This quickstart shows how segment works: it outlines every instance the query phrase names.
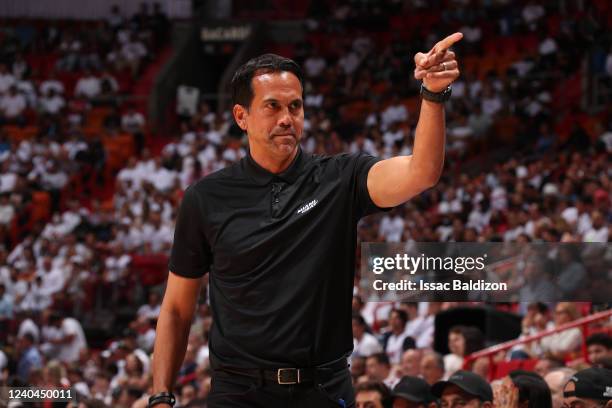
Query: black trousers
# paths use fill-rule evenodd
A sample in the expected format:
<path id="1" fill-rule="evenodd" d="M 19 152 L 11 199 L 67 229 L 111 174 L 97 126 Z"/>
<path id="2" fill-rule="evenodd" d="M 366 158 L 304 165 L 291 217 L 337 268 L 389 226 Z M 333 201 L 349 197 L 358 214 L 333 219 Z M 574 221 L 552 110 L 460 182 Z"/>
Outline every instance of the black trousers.
<path id="1" fill-rule="evenodd" d="M 257 378 L 217 370 L 213 372 L 211 388 L 208 400 L 208 408 L 309 408 L 313 407 L 324 408 L 355 407 L 354 392 L 350 373 L 348 368 L 336 372 L 320 383 L 307 383 L 292 385 L 281 385 Z"/>

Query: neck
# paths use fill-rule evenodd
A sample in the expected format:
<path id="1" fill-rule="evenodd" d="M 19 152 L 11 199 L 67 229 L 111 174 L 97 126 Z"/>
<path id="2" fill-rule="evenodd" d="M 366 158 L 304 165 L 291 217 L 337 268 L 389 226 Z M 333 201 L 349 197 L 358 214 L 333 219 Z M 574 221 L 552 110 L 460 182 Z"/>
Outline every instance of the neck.
<path id="1" fill-rule="evenodd" d="M 298 152 L 299 147 L 297 145 L 288 156 L 282 158 L 278 158 L 265 153 L 265 152 L 254 145 L 250 145 L 250 154 L 253 159 L 259 166 L 268 171 L 274 174 L 282 173 L 284 171 L 290 166 L 296 156 Z"/>

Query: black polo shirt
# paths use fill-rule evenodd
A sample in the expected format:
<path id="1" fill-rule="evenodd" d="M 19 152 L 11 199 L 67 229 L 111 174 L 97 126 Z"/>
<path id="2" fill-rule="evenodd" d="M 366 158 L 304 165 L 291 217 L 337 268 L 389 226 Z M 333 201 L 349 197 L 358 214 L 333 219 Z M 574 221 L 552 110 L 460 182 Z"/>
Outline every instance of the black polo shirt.
<path id="1" fill-rule="evenodd" d="M 210 297 L 213 321 L 209 342 L 212 368 L 221 366 L 274 368 L 283 367 L 311 367 L 335 360 L 352 352 L 351 305 L 355 267 L 356 226 L 359 219 L 380 209 L 372 202 L 367 189 L 367 173 L 379 159 L 363 154 L 352 155 L 344 154 L 331 157 L 310 155 L 300 150 L 288 170 L 276 175 L 262 168 L 249 156 L 237 163 L 203 178 L 187 189 L 179 209 L 169 267 L 174 274 L 190 278 L 199 278 L 209 271 Z"/>

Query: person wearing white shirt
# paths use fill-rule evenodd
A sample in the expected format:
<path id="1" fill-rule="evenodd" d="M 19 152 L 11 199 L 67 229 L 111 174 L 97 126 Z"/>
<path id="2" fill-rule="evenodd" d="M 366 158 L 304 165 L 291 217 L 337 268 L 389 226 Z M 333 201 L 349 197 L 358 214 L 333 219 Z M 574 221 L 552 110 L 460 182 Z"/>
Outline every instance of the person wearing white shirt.
<path id="1" fill-rule="evenodd" d="M 386 242 L 400 242 L 404 231 L 405 223 L 404 218 L 400 216 L 397 212 L 394 211 L 390 214 L 386 214 L 381 220 L 379 228 L 379 237 L 384 238 Z"/>
<path id="2" fill-rule="evenodd" d="M 64 98 L 57 94 L 54 89 L 50 89 L 46 96 L 40 98 L 39 102 L 42 112 L 52 115 L 57 115 L 64 108 L 65 104 Z"/>
<path id="3" fill-rule="evenodd" d="M 15 86 L 10 86 L 8 93 L 4 95 L 0 101 L 0 112 L 5 119 L 10 120 L 15 120 L 19 119 L 24 112 L 27 106 L 27 103 L 25 98 L 22 94 L 18 93 Z"/>
<path id="4" fill-rule="evenodd" d="M 305 70 L 308 77 L 316 77 L 320 75 L 324 70 L 326 68 L 327 64 L 324 58 L 320 56 L 312 55 L 305 60 L 304 65 Z"/>
<path id="5" fill-rule="evenodd" d="M 563 361 L 569 353 L 577 350 L 580 346 L 582 342 L 582 334 L 581 330 L 577 328 L 573 328 L 542 338 L 540 342 L 541 349 L 543 353 L 547 353 Z M 554 315 L 554 323 L 556 327 L 569 323 L 579 318 L 580 316 L 575 304 L 571 302 L 561 302 L 556 305 Z"/>
<path id="6" fill-rule="evenodd" d="M 374 335 L 371 334 L 366 331 L 366 325 L 365 321 L 361 315 L 354 315 L 352 319 L 352 323 L 354 350 L 354 354 L 361 357 L 368 357 L 373 354 L 382 352 L 382 347 Z"/>
<path id="7" fill-rule="evenodd" d="M 46 79 L 40 84 L 39 91 L 41 95 L 48 95 L 49 91 L 54 90 L 56 94 L 64 94 L 64 86 L 62 82 L 57 79 L 55 72 L 51 72 L 50 76 Z"/>
<path id="8" fill-rule="evenodd" d="M 405 331 L 408 317 L 405 311 L 397 309 L 393 309 L 390 313 L 389 318 L 389 324 L 390 330 L 383 335 L 383 347 L 385 352 L 389 357 L 390 362 L 393 364 L 399 364 L 401 360 L 401 357 L 408 345 L 414 346 L 414 340 Z"/>
<path id="9" fill-rule="evenodd" d="M 6 93 L 9 89 L 11 87 L 15 84 L 16 80 L 13 74 L 8 71 L 6 64 L 0 63 L 0 95 Z"/>
<path id="10" fill-rule="evenodd" d="M 403 122 L 407 121 L 409 116 L 406 107 L 402 104 L 401 104 L 398 96 L 394 95 L 391 103 L 381 114 L 381 130 L 385 130 L 389 128 L 393 123 L 398 122 Z"/>
<path id="11" fill-rule="evenodd" d="M 138 309 L 137 313 L 138 319 L 158 319 L 161 308 L 160 295 L 156 292 L 150 292 L 149 295 L 147 304 L 143 305 Z"/>
<path id="12" fill-rule="evenodd" d="M 61 337 L 53 342 L 59 345 L 59 350 L 58 359 L 65 363 L 74 363 L 78 361 L 80 354 L 83 349 L 87 349 L 87 342 L 81 325 L 76 319 L 69 317 L 62 317 L 57 315 L 53 315 L 50 319 L 51 324 L 60 329 Z"/>
<path id="13" fill-rule="evenodd" d="M 600 211 L 596 210 L 591 213 L 591 227 L 584 233 L 583 238 L 583 242 L 599 242 L 603 243 L 608 242 L 609 238 L 609 228 L 605 225 L 605 221 L 603 216 Z"/>
<path id="14" fill-rule="evenodd" d="M 76 84 L 74 92 L 76 96 L 84 97 L 90 99 L 97 97 L 101 92 L 101 83 L 100 79 L 95 76 L 90 70 L 86 70 L 84 76 L 79 79 Z"/>

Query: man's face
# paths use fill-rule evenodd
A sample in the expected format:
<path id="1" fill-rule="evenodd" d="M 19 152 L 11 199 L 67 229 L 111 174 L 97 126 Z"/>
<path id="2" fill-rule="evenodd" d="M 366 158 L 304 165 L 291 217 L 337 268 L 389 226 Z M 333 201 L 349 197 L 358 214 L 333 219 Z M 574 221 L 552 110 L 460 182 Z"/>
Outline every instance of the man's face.
<path id="1" fill-rule="evenodd" d="M 369 379 L 376 381 L 383 381 L 386 377 L 388 373 L 386 371 L 384 365 L 379 363 L 376 359 L 372 357 L 367 359 L 366 364 L 366 373 Z"/>
<path id="2" fill-rule="evenodd" d="M 444 390 L 440 399 L 441 403 L 440 408 L 477 408 L 481 407 L 486 408 L 491 408 L 491 403 L 487 402 L 483 403 L 476 397 L 467 393 L 457 386 L 455 385 L 448 385 Z"/>
<path id="3" fill-rule="evenodd" d="M 234 116 L 241 129 L 247 132 L 251 150 L 276 160 L 285 160 L 293 154 L 302 136 L 304 117 L 302 94 L 302 89 L 299 79 L 291 72 L 282 72 L 264 73 L 254 76 L 252 80 L 253 99 L 249 108 L 238 105 L 234 106 Z"/>
<path id="4" fill-rule="evenodd" d="M 402 374 L 412 376 L 418 376 L 420 367 L 421 354 L 419 350 L 414 349 L 410 349 L 405 352 L 402 356 L 401 363 Z"/>
<path id="5" fill-rule="evenodd" d="M 356 408 L 383 408 L 382 402 L 382 398 L 379 392 L 375 391 L 360 391 L 356 396 Z"/>
<path id="6" fill-rule="evenodd" d="M 592 399 L 584 398 L 578 398 L 574 396 L 569 397 L 563 397 L 563 408 L 601 408 L 606 407 L 612 404 L 612 403 L 605 404 Z M 575 385 L 573 381 L 569 381 L 566 385 L 563 392 L 575 392 Z"/>
<path id="7" fill-rule="evenodd" d="M 438 365 L 435 360 L 435 356 L 425 356 L 421 362 L 420 368 L 421 374 L 423 378 L 427 383 L 431 385 L 441 380 L 444 374 L 444 372 Z"/>
<path id="8" fill-rule="evenodd" d="M 588 354 L 588 358 L 590 362 L 594 362 L 601 358 L 611 355 L 611 351 L 604 346 L 605 345 L 597 344 L 593 344 L 587 347 Z"/>

